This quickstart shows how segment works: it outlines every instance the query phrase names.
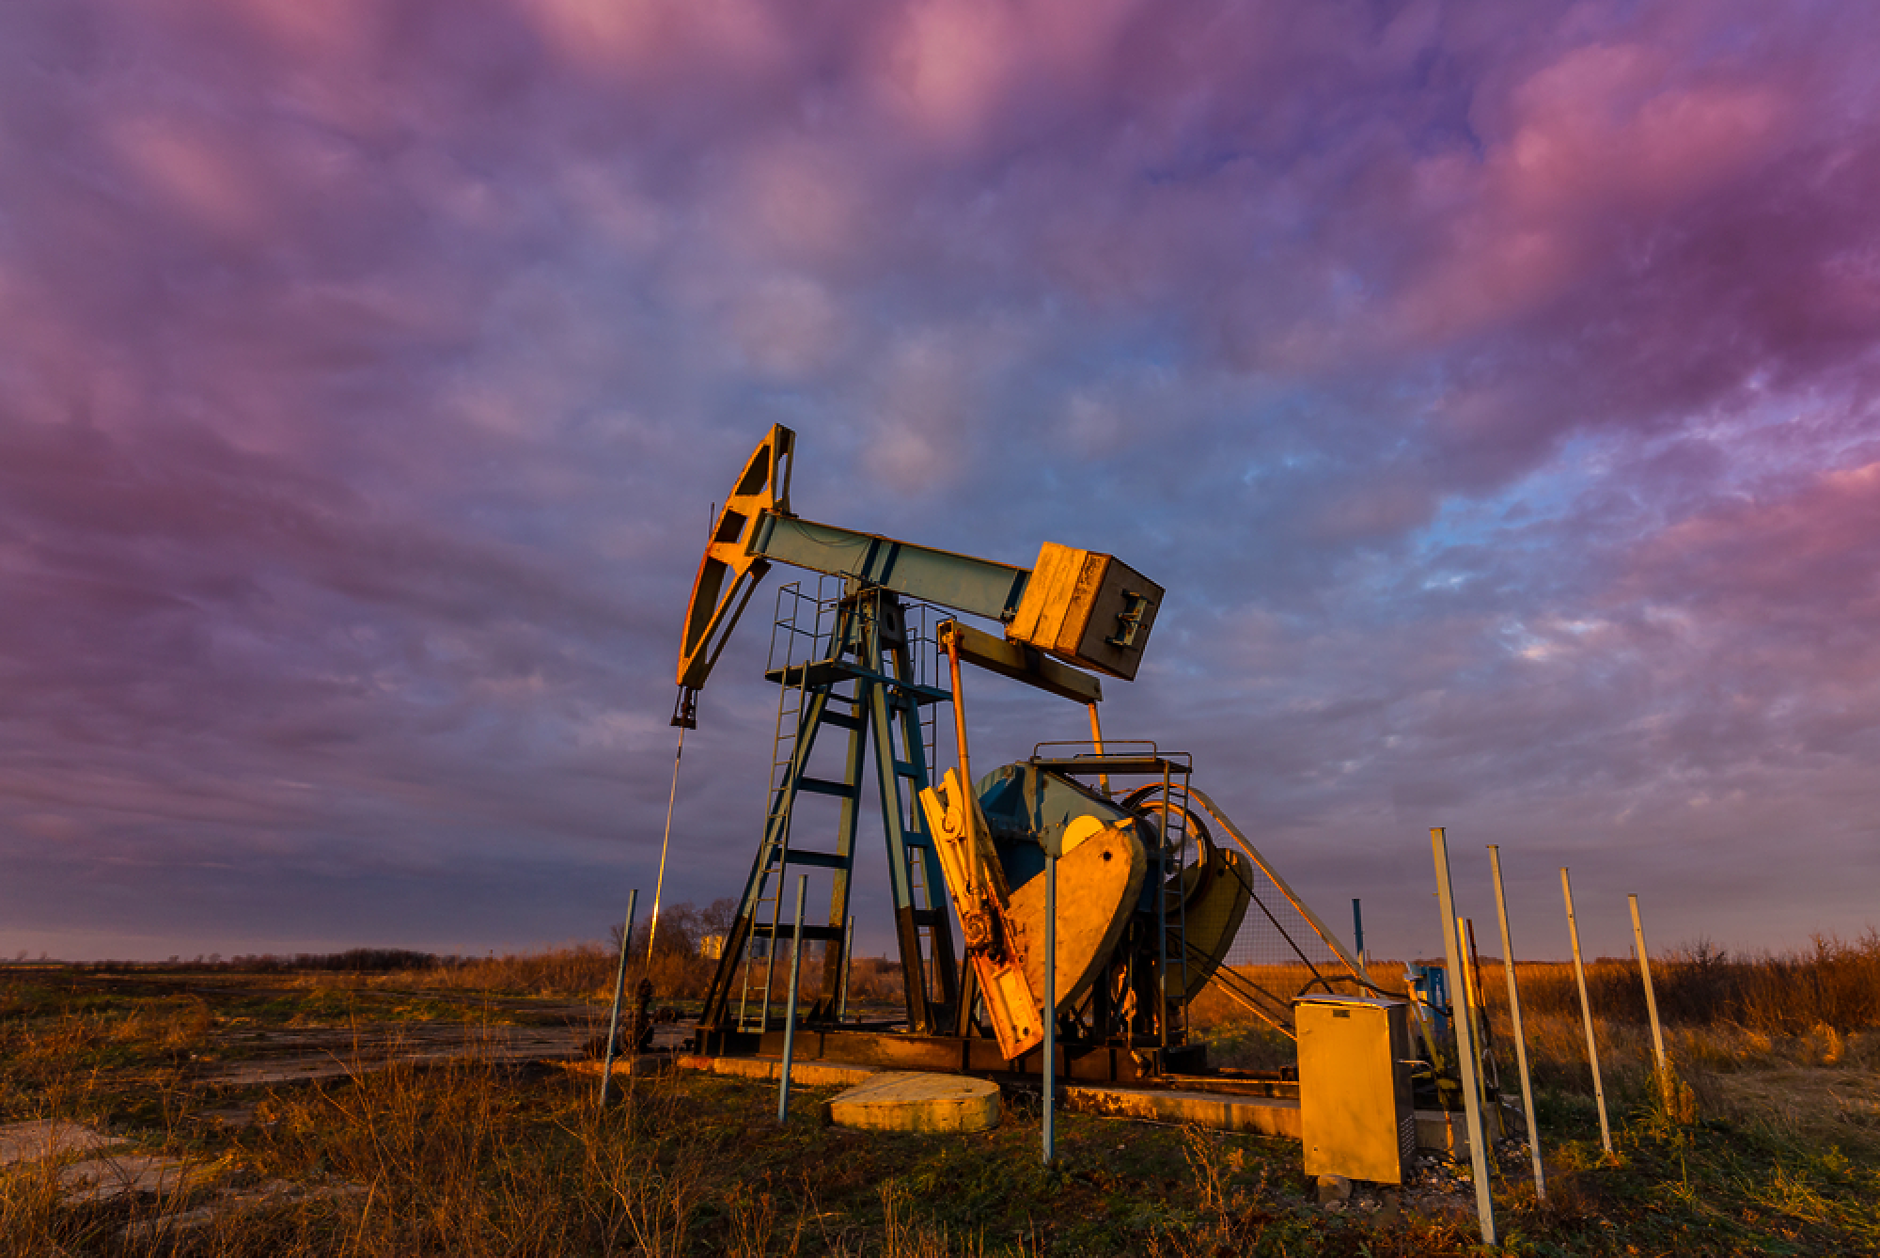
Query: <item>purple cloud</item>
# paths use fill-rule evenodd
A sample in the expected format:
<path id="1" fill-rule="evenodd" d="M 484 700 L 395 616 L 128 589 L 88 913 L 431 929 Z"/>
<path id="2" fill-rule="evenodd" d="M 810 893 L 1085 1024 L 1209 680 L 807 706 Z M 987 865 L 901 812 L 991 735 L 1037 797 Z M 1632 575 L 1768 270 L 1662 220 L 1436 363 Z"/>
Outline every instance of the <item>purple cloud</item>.
<path id="1" fill-rule="evenodd" d="M 805 515 L 1025 564 L 1043 539 L 1114 551 L 1171 589 L 1141 681 L 1112 687 L 1110 727 L 1194 749 L 1204 778 L 1323 906 L 1359 894 L 1386 950 L 1431 952 L 1424 826 L 1503 846 L 1520 913 L 1552 923 L 1554 867 L 1573 862 L 1595 951 L 1624 948 L 1622 893 L 1640 891 L 1659 937 L 1771 946 L 1869 925 L 1879 848 L 1873 842 L 1876 335 L 1880 329 L 1875 18 L 1860 4 L 1228 5 L 907 3 L 869 8 L 563 0 L 322 4 L 99 1 L 16 5 L 0 18 L 0 589 L 13 612 L 0 626 L 0 947 L 96 956 L 385 943 L 469 949 L 596 935 L 656 859 L 672 753 L 670 666 L 707 511 L 766 424 L 800 431 L 796 505 Z M 680 786 L 678 896 L 730 895 L 755 838 L 773 699 L 758 680 L 765 593 L 714 678 Z M 1078 732 L 1069 715 L 995 688 L 972 710 L 990 756 Z"/>

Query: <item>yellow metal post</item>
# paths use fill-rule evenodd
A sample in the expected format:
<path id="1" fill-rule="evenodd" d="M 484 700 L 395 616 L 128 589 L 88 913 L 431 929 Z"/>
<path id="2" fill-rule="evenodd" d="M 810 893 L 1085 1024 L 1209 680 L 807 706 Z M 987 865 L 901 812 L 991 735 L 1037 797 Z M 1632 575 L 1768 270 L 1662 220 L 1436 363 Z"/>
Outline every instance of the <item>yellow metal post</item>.
<path id="1" fill-rule="evenodd" d="M 965 797 L 961 802 L 970 810 L 971 793 L 973 789 L 973 780 L 970 774 L 967 737 L 963 711 L 963 700 L 958 639 L 953 633 L 944 634 L 949 665 L 960 788 Z M 978 885 L 976 842 L 966 843 L 966 891 L 969 896 L 976 896 Z"/>
<path id="2" fill-rule="evenodd" d="M 1042 1162 L 1048 1168 L 1055 1160 L 1055 1139 L 1057 986 L 1056 935 L 1058 855 L 1046 849 L 1046 896 L 1043 967 L 1043 1015 L 1044 1021 L 1042 1107 Z"/>
<path id="3" fill-rule="evenodd" d="M 1458 915 L 1455 920 L 1455 930 L 1463 955 L 1462 981 L 1464 1000 L 1471 1016 L 1470 1031 L 1477 1067 L 1477 1081 L 1478 1097 L 1485 1110 L 1488 1104 L 1488 1082 L 1486 1073 L 1488 1057 L 1485 1002 L 1482 995 L 1471 920 Z"/>
<path id="4" fill-rule="evenodd" d="M 1668 1102 L 1670 1098 L 1671 1081 L 1642 927 L 1637 895 L 1633 894 L 1628 899 L 1654 1045 L 1657 1075 L 1662 1098 Z"/>
<path id="5" fill-rule="evenodd" d="M 1492 1198 L 1489 1185 L 1489 1165 L 1492 1154 L 1487 1146 L 1481 1109 L 1473 1018 L 1468 997 L 1469 984 L 1463 969 L 1466 965 L 1452 891 L 1444 828 L 1433 827 L 1431 835 L 1448 971 L 1452 977 L 1452 1001 L 1456 1008 L 1451 1020 L 1456 1032 L 1458 1066 L 1461 1077 L 1467 1132 L 1478 1217 L 1484 1244 L 1497 1245 Z"/>
<path id="6" fill-rule="evenodd" d="M 1104 743 L 1097 702 L 1092 701 L 1087 704 L 1091 733 L 1095 752 L 1099 756 L 1104 755 Z M 1106 772 L 1098 777 L 1100 790 L 1106 798 L 1111 797 L 1112 793 L 1109 779 Z"/>
<path id="7" fill-rule="evenodd" d="M 785 1012 L 784 1044 L 779 1076 L 778 1122 L 781 1126 L 787 1122 L 790 1080 L 793 1061 L 799 990 L 806 895 L 808 875 L 799 875 L 792 936 L 792 952 Z M 764 1019 L 768 1020 L 768 1004 L 766 1000 Z"/>
<path id="8" fill-rule="evenodd" d="M 1514 959 L 1497 845 L 1489 845 L 1504 962 L 1504 969 L 1509 996 L 1513 1037 L 1515 1042 L 1517 1066 L 1520 1077 L 1525 1118 L 1537 1198 L 1542 1203 L 1546 1202 L 1545 1181 L 1528 1064 Z"/>
<path id="9" fill-rule="evenodd" d="M 1610 1131 L 1598 1057 L 1594 1025 L 1586 983 L 1580 940 L 1574 909 L 1568 867 L 1561 867 L 1561 874 L 1566 913 L 1569 930 L 1572 956 L 1582 1011 L 1589 1060 L 1599 1116 L 1603 1148 L 1609 1155 L 1612 1151 Z"/>

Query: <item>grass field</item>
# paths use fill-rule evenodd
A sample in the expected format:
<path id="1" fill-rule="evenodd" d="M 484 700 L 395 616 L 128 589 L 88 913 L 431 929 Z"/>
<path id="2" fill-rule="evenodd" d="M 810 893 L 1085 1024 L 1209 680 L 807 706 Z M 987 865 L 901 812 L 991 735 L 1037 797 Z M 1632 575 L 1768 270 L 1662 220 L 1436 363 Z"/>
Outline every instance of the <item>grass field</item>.
<path id="1" fill-rule="evenodd" d="M 609 950 L 598 948 L 380 973 L 87 970 L 28 966 L 0 968 L 0 1124 L 66 1119 L 189 1169 L 153 1190 L 88 1203 L 59 1183 L 77 1156 L 20 1162 L 0 1174 L 0 1254 L 358 1255 L 735 1254 L 1441 1255 L 1476 1251 L 1471 1200 L 1451 1175 L 1389 1203 L 1372 1196 L 1336 1213 L 1317 1205 L 1293 1143 L 1062 1114 L 1057 1169 L 1039 1166 L 1036 1101 L 1016 1096 L 996 1132 L 956 1137 L 860 1135 L 821 1125 L 814 1091 L 795 1099 L 789 1124 L 776 1125 L 774 1088 L 686 1072 L 636 1085 L 630 1100 L 599 1113 L 592 1078 L 474 1053 L 428 1066 L 353 1071 L 296 1087 L 208 1087 L 201 1080 L 277 1036 L 480 1033 L 594 1018 L 612 975 Z M 1880 1031 L 1860 986 L 1880 970 L 1880 939 L 1789 957 L 1741 959 L 1688 953 L 1661 964 L 1658 990 L 1683 1091 L 1667 1110 L 1651 1081 L 1649 1035 L 1634 1018 L 1624 962 L 1593 967 L 1600 1046 L 1615 1129 L 1615 1156 L 1602 1155 L 1570 970 L 1520 967 L 1551 1182 L 1548 1205 L 1537 1204 L 1521 1161 L 1507 1163 L 1496 1194 L 1507 1250 L 1540 1255 L 1880 1253 Z M 1281 1050 L 1271 1033 L 1219 1009 L 1203 1028 L 1222 1056 L 1256 1059 Z M 1499 964 L 1489 963 L 1484 984 L 1505 1037 Z M 683 962 L 675 961 L 666 994 L 683 995 Z M 1711 1017 L 1695 996 L 1710 982 Z"/>

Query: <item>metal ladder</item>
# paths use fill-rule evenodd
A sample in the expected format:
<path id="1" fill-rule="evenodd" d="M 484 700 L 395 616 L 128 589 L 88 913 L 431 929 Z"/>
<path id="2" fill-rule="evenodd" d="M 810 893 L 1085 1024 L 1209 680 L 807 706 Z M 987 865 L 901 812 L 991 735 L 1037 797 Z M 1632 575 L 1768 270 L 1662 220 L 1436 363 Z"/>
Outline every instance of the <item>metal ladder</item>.
<path id="1" fill-rule="evenodd" d="M 783 873 L 789 863 L 790 821 L 796 794 L 792 784 L 807 692 L 807 669 L 802 670 L 795 685 L 780 685 L 768 787 L 769 791 L 762 852 L 759 859 L 759 885 L 754 908 L 751 935 L 745 951 L 737 1024 L 740 1030 L 763 1030 L 768 1019 L 778 948 L 779 933 L 786 880 Z M 755 942 L 765 940 L 761 983 L 753 983 L 757 963 Z M 755 985 L 758 999 L 753 1009 L 751 997 Z"/>
<path id="2" fill-rule="evenodd" d="M 894 754 L 894 775 L 907 787 L 901 802 L 907 881 L 922 962 L 921 977 L 926 983 L 925 1001 L 946 999 L 933 991 L 937 951 L 935 920 L 945 909 L 938 909 L 927 874 L 929 864 L 937 861 L 937 853 L 916 795 L 931 782 L 934 718 L 923 721 L 917 705 L 903 692 L 891 693 L 888 700 L 890 723 L 898 727 L 907 755 Z M 900 643 L 904 659 L 908 642 Z M 913 975 L 904 975 L 905 981 L 913 981 Z"/>
<path id="3" fill-rule="evenodd" d="M 823 942 L 824 995 L 833 995 L 843 969 L 844 932 L 864 781 L 873 773 L 888 830 L 891 869 L 897 873 L 896 911 L 904 956 L 912 952 L 908 986 L 910 1019 L 933 1028 L 935 1006 L 948 1007 L 958 989 L 945 910 L 931 901 L 938 880 L 937 857 L 913 794 L 927 785 L 929 732 L 923 728 L 921 707 L 943 700 L 947 694 L 919 681 L 902 607 L 889 590 L 848 590 L 840 598 L 806 597 L 794 586 L 780 592 L 768 677 L 780 683 L 764 834 L 744 892 L 733 954 L 725 957 L 708 993 L 701 1026 L 742 1033 L 769 1029 L 777 983 L 788 967 L 778 965 L 777 949 L 790 941 L 782 920 L 793 868 L 827 872 L 829 922 L 805 920 L 804 943 Z M 834 850 L 803 848 L 795 831 L 795 799 L 803 792 L 837 798 L 841 808 Z M 842 770 L 825 778 L 808 771 L 823 727 L 845 731 Z M 808 629 L 801 622 L 812 605 L 816 616 Z"/>
<path id="4" fill-rule="evenodd" d="M 1186 991 L 1188 981 L 1189 950 L 1186 939 L 1186 898 L 1184 885 L 1190 817 L 1189 770 L 1164 769 L 1163 797 L 1170 805 L 1162 814 L 1164 852 L 1170 854 L 1170 868 L 1166 870 L 1162 905 L 1164 994 L 1170 978 L 1177 978 L 1177 990 Z M 1186 1001 L 1178 1002 L 1181 1026 L 1169 1028 L 1168 1001 L 1164 996 L 1164 1016 L 1158 1020 L 1162 1024 L 1164 1048 L 1171 1043 L 1185 1043 L 1188 1033 Z M 1175 913 L 1168 913 L 1171 886 L 1173 890 Z"/>

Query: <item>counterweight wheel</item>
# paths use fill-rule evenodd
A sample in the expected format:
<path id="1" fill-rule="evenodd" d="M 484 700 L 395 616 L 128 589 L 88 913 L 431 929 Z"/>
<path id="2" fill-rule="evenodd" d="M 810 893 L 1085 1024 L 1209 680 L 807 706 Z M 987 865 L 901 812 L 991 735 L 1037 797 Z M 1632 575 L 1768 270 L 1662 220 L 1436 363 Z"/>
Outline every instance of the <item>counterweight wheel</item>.
<path id="1" fill-rule="evenodd" d="M 1198 890 L 1205 886 L 1213 872 L 1210 866 L 1220 860 L 1220 852 L 1206 826 L 1195 811 L 1169 798 L 1163 783 L 1149 784 L 1129 793 L 1120 802 L 1121 806 L 1142 815 L 1155 825 L 1164 856 L 1164 886 L 1168 896 L 1167 911 L 1175 914 L 1183 903 L 1191 903 Z"/>
<path id="2" fill-rule="evenodd" d="M 1162 783 L 1152 783 L 1127 795 L 1121 804 L 1159 825 L 1165 865 L 1163 911 L 1172 958 L 1164 989 L 1169 999 L 1185 1007 L 1221 969 L 1253 898 L 1250 864 L 1242 854 L 1219 847 L 1201 817 L 1187 806 L 1185 794 Z"/>

